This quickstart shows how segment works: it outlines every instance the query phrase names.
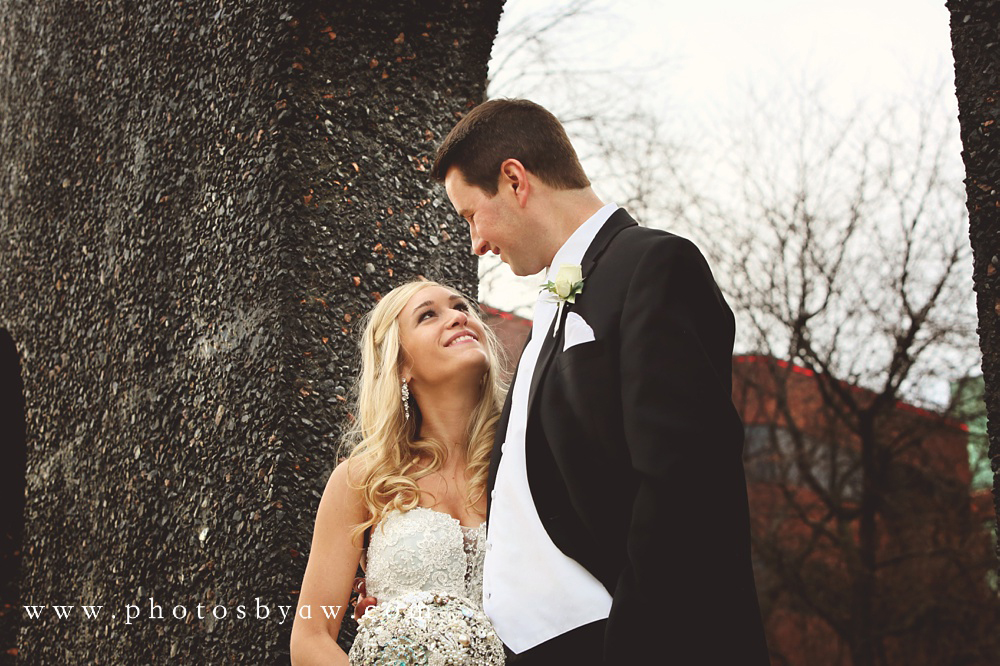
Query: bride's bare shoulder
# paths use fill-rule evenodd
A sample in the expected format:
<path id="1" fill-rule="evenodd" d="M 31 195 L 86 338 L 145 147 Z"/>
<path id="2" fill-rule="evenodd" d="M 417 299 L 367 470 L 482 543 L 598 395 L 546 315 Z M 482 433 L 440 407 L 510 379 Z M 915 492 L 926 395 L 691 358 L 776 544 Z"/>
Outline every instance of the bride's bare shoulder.
<path id="1" fill-rule="evenodd" d="M 363 475 L 361 462 L 355 459 L 349 458 L 343 460 L 335 467 L 330 476 L 328 483 L 350 488 L 358 488 L 362 481 Z"/>
<path id="2" fill-rule="evenodd" d="M 363 495 L 361 491 L 361 484 L 363 480 L 363 473 L 357 461 L 348 459 L 338 464 L 332 472 L 327 482 L 320 505 L 331 505 L 342 510 L 346 509 L 351 513 L 364 513 Z"/>

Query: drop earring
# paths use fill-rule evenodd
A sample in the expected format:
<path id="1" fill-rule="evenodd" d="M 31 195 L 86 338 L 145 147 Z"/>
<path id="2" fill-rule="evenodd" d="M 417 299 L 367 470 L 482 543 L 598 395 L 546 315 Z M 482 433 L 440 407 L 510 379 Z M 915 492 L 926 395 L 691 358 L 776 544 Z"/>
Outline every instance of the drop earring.
<path id="1" fill-rule="evenodd" d="M 407 422 L 410 418 L 409 401 L 409 390 L 407 381 L 404 377 L 401 384 L 401 399 L 404 407 L 405 419 Z"/>

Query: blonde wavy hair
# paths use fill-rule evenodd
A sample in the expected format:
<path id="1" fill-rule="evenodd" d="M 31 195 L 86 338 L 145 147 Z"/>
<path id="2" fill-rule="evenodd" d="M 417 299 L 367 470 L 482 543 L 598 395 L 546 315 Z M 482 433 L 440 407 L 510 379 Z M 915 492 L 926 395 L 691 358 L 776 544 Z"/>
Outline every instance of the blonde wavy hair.
<path id="1" fill-rule="evenodd" d="M 418 506 L 421 492 L 415 481 L 440 469 L 447 454 L 446 445 L 431 438 L 421 438 L 419 433 L 420 409 L 411 393 L 410 400 L 411 419 L 406 420 L 401 395 L 402 365 L 404 358 L 397 318 L 412 296 L 425 287 L 440 286 L 462 296 L 469 305 L 469 316 L 483 319 L 477 303 L 449 286 L 429 280 L 418 280 L 398 286 L 383 297 L 362 321 L 363 331 L 360 342 L 361 366 L 354 390 L 353 420 L 343 438 L 341 450 L 348 455 L 342 464 L 350 464 L 349 482 L 352 488 L 360 490 L 369 515 L 368 519 L 354 528 L 352 538 L 356 540 L 370 527 L 378 524 L 386 514 L 395 509 L 407 511 Z M 489 326 L 484 324 L 484 346 L 489 359 L 489 366 L 480 385 L 480 399 L 470 417 L 465 455 L 472 473 L 468 489 L 467 501 L 473 506 L 485 492 L 495 429 L 506 392 L 501 363 L 505 361 L 501 346 Z M 424 468 L 416 465 L 420 457 L 430 461 Z"/>

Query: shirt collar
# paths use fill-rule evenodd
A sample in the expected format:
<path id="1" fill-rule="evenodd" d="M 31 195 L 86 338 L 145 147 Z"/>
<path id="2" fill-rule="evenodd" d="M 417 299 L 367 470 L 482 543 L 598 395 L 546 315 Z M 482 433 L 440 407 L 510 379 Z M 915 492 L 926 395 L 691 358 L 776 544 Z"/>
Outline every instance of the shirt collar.
<path id="1" fill-rule="evenodd" d="M 555 254 L 546 273 L 546 280 L 553 281 L 561 265 L 565 264 L 578 265 L 582 263 L 583 257 L 595 237 L 609 217 L 618 209 L 618 205 L 612 202 L 605 205 L 597 211 L 574 231 Z"/>

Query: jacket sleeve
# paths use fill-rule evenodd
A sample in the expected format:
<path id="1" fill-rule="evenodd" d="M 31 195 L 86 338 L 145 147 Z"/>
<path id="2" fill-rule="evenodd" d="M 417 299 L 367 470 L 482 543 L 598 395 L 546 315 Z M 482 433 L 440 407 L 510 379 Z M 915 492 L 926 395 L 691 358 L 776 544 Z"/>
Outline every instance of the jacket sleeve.
<path id="1" fill-rule="evenodd" d="M 738 646 L 744 640 L 733 635 L 739 623 L 761 630 L 750 560 L 748 511 L 742 461 L 743 427 L 731 399 L 734 319 L 703 256 L 691 242 L 676 236 L 662 236 L 649 243 L 637 261 L 623 305 L 619 348 L 624 433 L 631 464 L 638 480 L 627 538 L 627 565 L 618 578 L 606 631 L 605 662 L 629 663 L 661 645 L 665 664 L 761 663 Z M 762 641 L 762 633 L 748 640 Z"/>

